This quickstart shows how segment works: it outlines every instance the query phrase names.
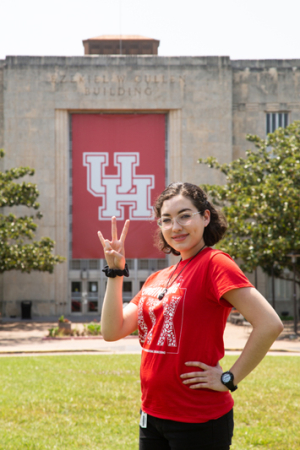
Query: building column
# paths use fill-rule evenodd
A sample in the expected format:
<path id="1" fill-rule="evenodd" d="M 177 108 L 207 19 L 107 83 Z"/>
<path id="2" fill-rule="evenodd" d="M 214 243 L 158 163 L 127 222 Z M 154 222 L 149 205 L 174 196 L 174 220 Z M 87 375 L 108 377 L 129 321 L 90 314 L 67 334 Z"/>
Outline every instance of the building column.
<path id="1" fill-rule="evenodd" d="M 183 181 L 182 178 L 182 136 L 181 129 L 182 123 L 181 110 L 180 109 L 176 110 L 170 110 L 169 115 L 169 134 L 168 138 L 169 144 L 169 183 L 177 181 Z"/>
<path id="2" fill-rule="evenodd" d="M 183 165 L 182 156 L 182 117 L 181 110 L 180 109 L 176 110 L 170 110 L 169 114 L 168 135 L 169 148 L 168 151 L 169 156 L 168 181 L 170 183 L 178 181 L 182 181 L 182 169 Z M 180 258 L 174 255 L 170 255 L 169 259 L 171 264 L 176 264 Z"/>
<path id="3" fill-rule="evenodd" d="M 1 64 L 2 62 L 0 64 L 0 148 L 4 147 L 4 75 L 3 68 Z M 4 315 L 3 300 L 3 279 L 4 275 L 0 273 L 0 319 L 2 314 Z M 3 168 L 3 160 L 0 160 L 0 169 L 2 172 Z"/>
<path id="4" fill-rule="evenodd" d="M 68 222 L 68 211 L 69 207 L 68 196 L 68 187 L 69 167 L 68 162 L 69 140 L 68 132 L 69 128 L 69 118 L 67 110 L 56 110 L 55 113 L 55 198 L 55 253 L 65 257 L 66 261 L 57 265 L 54 270 L 55 280 L 55 302 L 56 314 L 60 315 L 68 313 Z"/>

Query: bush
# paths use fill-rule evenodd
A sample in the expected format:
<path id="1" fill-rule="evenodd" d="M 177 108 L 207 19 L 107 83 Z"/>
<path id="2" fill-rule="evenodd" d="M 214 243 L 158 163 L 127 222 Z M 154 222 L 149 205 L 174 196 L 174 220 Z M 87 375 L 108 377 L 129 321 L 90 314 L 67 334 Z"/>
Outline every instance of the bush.
<path id="1" fill-rule="evenodd" d="M 70 323 L 70 320 L 66 318 L 64 318 L 64 315 L 61 315 L 61 316 L 58 320 L 59 323 Z"/>
<path id="2" fill-rule="evenodd" d="M 101 335 L 101 324 L 99 323 L 91 322 L 90 324 L 86 325 L 84 325 L 85 329 L 85 330 L 88 336 L 89 335 L 96 336 Z"/>
<path id="3" fill-rule="evenodd" d="M 49 337 L 60 337 L 68 335 L 70 335 L 70 331 L 72 332 L 72 330 L 69 330 L 64 329 L 57 327 L 53 327 L 55 328 L 51 328 L 47 331 L 49 331 Z"/>

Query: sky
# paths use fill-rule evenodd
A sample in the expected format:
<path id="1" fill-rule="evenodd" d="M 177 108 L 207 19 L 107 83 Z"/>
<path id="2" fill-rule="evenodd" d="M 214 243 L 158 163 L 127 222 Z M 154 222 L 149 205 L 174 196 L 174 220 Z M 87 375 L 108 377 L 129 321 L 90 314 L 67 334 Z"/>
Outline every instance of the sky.
<path id="1" fill-rule="evenodd" d="M 82 40 L 105 34 L 120 35 L 132 34 L 144 36 L 160 40 L 158 52 L 159 56 L 228 56 L 232 59 L 300 59 L 300 27 L 299 22 L 300 0 L 141 0 L 0 0 L 0 59 L 4 59 L 9 55 L 60 56 L 82 56 L 84 52 Z"/>

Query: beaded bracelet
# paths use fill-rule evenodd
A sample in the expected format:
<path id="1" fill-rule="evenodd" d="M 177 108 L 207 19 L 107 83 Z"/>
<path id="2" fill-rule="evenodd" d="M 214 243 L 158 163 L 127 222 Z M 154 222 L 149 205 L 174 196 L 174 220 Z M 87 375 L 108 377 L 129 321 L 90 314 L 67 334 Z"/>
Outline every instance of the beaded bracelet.
<path id="1" fill-rule="evenodd" d="M 125 268 L 122 270 L 109 268 L 109 267 L 107 264 L 102 271 L 103 272 L 104 272 L 106 276 L 110 278 L 114 278 L 117 276 L 124 276 L 129 277 L 129 270 L 127 264 L 125 264 Z"/>

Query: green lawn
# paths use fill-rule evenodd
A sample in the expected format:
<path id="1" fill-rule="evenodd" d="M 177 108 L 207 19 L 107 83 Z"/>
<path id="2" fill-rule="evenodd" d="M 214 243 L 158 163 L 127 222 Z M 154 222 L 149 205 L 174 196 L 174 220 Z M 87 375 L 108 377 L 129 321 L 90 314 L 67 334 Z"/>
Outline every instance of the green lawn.
<path id="1" fill-rule="evenodd" d="M 5 450 L 46 449 L 74 450 L 79 449 L 92 450 L 137 449 L 139 412 L 140 385 L 139 380 L 139 355 L 70 355 L 68 356 L 50 356 L 1 358 L 0 383 L 0 448 Z M 232 450 L 262 449 L 295 450 L 300 448 L 300 358 L 283 356 L 276 357 L 268 356 L 263 362 L 240 386 L 234 394 L 235 402 L 235 435 Z M 236 358 L 235 356 L 225 357 L 222 363 L 223 369 L 228 369 Z"/>

